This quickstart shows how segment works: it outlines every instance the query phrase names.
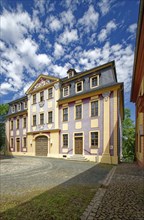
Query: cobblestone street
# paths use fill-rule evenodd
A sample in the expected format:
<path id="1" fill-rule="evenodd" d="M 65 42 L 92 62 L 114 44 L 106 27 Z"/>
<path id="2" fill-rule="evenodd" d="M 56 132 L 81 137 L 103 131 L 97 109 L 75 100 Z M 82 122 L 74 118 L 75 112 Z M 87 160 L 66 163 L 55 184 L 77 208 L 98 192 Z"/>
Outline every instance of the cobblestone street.
<path id="1" fill-rule="evenodd" d="M 101 220 L 144 220 L 144 171 L 135 164 L 121 164 L 119 165 L 118 165 L 108 187 L 102 185 L 98 193 L 97 191 L 97 196 L 93 200 L 89 207 L 86 209 L 92 209 L 86 217 L 86 211 L 84 214 L 81 218 L 82 219 L 86 219 L 90 220 L 94 219 Z"/>

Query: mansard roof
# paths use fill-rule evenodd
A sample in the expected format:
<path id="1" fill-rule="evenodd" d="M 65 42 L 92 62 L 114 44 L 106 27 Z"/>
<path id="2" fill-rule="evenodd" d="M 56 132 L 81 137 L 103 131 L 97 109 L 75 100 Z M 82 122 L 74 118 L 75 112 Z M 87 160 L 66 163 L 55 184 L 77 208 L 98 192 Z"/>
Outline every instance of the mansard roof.
<path id="1" fill-rule="evenodd" d="M 112 67 L 114 70 L 115 78 L 117 83 L 117 77 L 115 67 L 115 63 L 116 62 L 112 61 L 110 62 L 109 62 L 100 66 L 95 67 L 91 69 L 80 72 L 77 72 L 74 76 L 69 78 L 67 77 L 65 77 L 61 79 L 63 83 L 69 82 L 70 81 L 74 79 L 76 79 L 80 77 L 82 77 L 89 74 L 90 73 L 94 72 L 98 72 L 105 69 L 109 67 Z"/>

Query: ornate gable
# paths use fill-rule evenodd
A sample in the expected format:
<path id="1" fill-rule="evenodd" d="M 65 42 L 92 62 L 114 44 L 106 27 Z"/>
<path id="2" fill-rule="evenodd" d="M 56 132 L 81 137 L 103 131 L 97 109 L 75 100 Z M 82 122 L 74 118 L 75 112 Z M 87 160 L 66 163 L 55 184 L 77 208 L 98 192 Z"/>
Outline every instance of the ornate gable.
<path id="1" fill-rule="evenodd" d="M 59 79 L 54 77 L 42 75 L 40 75 L 36 80 L 30 87 L 27 91 L 26 94 L 28 94 L 38 90 L 44 87 L 44 88 L 48 86 L 48 85 L 52 85 L 57 82 L 59 81 Z"/>

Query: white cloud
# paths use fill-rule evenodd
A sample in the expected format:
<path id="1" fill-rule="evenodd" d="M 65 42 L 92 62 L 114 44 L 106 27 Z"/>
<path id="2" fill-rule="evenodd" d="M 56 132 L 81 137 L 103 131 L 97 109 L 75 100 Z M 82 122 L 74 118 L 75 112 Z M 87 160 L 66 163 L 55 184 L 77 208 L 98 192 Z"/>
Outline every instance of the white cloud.
<path id="1" fill-rule="evenodd" d="M 133 33 L 136 34 L 137 24 L 135 23 L 133 24 L 132 24 L 128 27 L 127 31 L 133 34 Z"/>
<path id="2" fill-rule="evenodd" d="M 50 29 L 53 31 L 57 31 L 61 29 L 62 28 L 62 24 L 60 20 L 53 16 L 49 17 L 51 18 L 47 18 L 46 23 L 49 24 Z"/>
<path id="3" fill-rule="evenodd" d="M 64 49 L 61 44 L 55 43 L 54 46 L 54 56 L 57 58 L 61 58 L 59 57 L 63 56 L 64 52 Z"/>
<path id="4" fill-rule="evenodd" d="M 107 37 L 111 32 L 111 31 L 116 29 L 117 26 L 115 22 L 113 21 L 111 21 L 107 23 L 106 27 L 101 30 L 98 36 L 98 40 L 101 42 L 105 41 Z"/>
<path id="5" fill-rule="evenodd" d="M 76 29 L 73 29 L 69 30 L 66 28 L 64 32 L 60 35 L 59 40 L 60 43 L 65 44 L 69 44 L 70 43 L 78 40 L 78 34 Z"/>
<path id="6" fill-rule="evenodd" d="M 1 84 L 0 87 L 0 93 L 3 95 L 7 94 L 9 90 L 10 91 L 15 91 L 14 88 L 11 86 L 12 85 L 7 82 L 5 82 Z"/>
<path id="7" fill-rule="evenodd" d="M 99 18 L 99 16 L 98 11 L 97 13 L 92 5 L 90 5 L 88 10 L 89 11 L 85 12 L 84 16 L 80 19 L 79 19 L 78 23 L 86 28 L 83 30 L 87 31 L 87 32 L 91 30 L 95 30 L 97 26 Z"/>
<path id="8" fill-rule="evenodd" d="M 109 11 L 111 7 L 111 1 L 109 0 L 100 0 L 98 4 L 98 5 L 100 8 L 102 15 L 106 15 Z"/>
<path id="9" fill-rule="evenodd" d="M 75 23 L 75 18 L 71 10 L 70 9 L 67 11 L 62 12 L 60 16 L 61 16 L 61 21 L 64 25 L 68 25 L 71 29 Z"/>
<path id="10" fill-rule="evenodd" d="M 0 16 L 1 24 L 1 34 L 0 38 L 4 41 L 8 43 L 16 43 L 19 39 L 23 38 L 24 35 L 28 34 L 28 31 L 34 29 L 34 25 L 30 17 L 27 12 L 16 11 L 18 12 L 14 13 L 16 12 L 9 12 L 5 10 L 3 14 Z"/>

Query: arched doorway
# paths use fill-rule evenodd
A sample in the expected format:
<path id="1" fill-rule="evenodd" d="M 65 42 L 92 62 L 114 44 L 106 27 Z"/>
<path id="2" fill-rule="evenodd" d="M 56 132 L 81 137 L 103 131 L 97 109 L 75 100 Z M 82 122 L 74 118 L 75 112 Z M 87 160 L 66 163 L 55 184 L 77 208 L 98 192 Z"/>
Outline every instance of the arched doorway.
<path id="1" fill-rule="evenodd" d="M 48 137 L 44 136 L 38 136 L 37 138 L 36 136 L 35 142 L 36 152 L 36 156 L 47 156 L 48 152 Z"/>

